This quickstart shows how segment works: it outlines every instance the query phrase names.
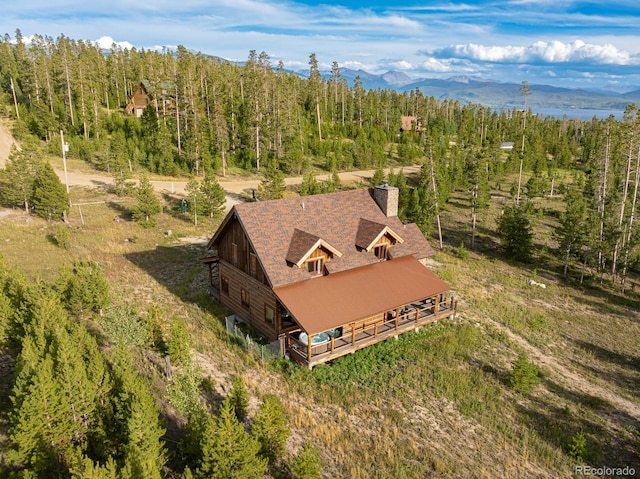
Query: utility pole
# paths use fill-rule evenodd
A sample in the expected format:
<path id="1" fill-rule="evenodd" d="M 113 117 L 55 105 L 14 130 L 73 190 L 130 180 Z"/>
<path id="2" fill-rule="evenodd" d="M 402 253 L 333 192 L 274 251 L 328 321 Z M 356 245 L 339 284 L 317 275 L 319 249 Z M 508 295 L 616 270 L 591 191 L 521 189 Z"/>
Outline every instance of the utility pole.
<path id="1" fill-rule="evenodd" d="M 66 154 L 69 148 L 69 144 L 64 142 L 63 130 L 60 130 L 61 143 L 62 149 L 63 165 L 65 181 L 66 191 L 69 197 L 69 186 L 67 170 L 66 158 Z M 70 206 L 72 206 L 71 203 L 70 196 L 69 198 Z"/>

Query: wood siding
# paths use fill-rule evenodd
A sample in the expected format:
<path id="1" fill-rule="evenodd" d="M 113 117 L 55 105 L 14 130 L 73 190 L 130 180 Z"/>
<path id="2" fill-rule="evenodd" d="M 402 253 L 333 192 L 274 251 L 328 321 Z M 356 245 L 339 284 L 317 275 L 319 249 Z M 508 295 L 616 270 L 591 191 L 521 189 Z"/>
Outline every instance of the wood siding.
<path id="1" fill-rule="evenodd" d="M 221 259 L 219 263 L 219 275 L 228 281 L 228 294 L 220 291 L 220 301 L 241 319 L 248 324 L 260 334 L 271 340 L 277 339 L 281 323 L 277 298 L 270 287 L 258 281 L 226 261 Z M 265 305 L 271 307 L 276 313 L 274 324 L 267 322 Z M 250 303 L 249 307 L 244 306 L 241 302 L 242 289 L 248 292 Z"/>
<path id="2" fill-rule="evenodd" d="M 240 224 L 236 219 L 232 219 L 227 226 L 226 230 L 217 243 L 217 249 L 219 257 L 230 265 L 234 266 L 246 274 L 246 275 L 255 279 L 262 284 L 268 285 L 268 281 L 264 273 L 264 271 Z M 237 261 L 234 261 L 234 247 L 236 251 L 236 257 Z M 255 259 L 253 263 L 255 267 L 252 268 L 252 255 Z"/>

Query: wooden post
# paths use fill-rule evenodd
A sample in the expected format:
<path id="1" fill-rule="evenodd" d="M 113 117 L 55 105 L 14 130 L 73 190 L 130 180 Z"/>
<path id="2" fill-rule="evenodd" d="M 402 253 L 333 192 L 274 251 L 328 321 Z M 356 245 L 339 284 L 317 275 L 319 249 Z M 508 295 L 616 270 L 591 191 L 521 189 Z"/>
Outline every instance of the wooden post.
<path id="1" fill-rule="evenodd" d="M 439 310 L 439 296 L 437 296 L 435 297 L 434 310 L 434 315 L 437 315 Z"/>
<path id="2" fill-rule="evenodd" d="M 355 325 L 356 324 L 352 323 L 352 345 L 355 345 Z"/>
<path id="3" fill-rule="evenodd" d="M 307 357 L 308 361 L 310 361 L 312 353 L 312 343 L 313 335 L 309 335 L 307 339 L 308 339 L 307 350 Z"/>
<path id="4" fill-rule="evenodd" d="M 378 335 L 378 325 L 377 321 L 374 325 L 374 337 L 377 337 Z"/>
<path id="5" fill-rule="evenodd" d="M 397 331 L 399 324 L 399 322 L 400 308 L 396 308 L 395 323 L 395 328 Z"/>
<path id="6" fill-rule="evenodd" d="M 63 166 L 64 171 L 65 183 L 67 195 L 69 195 L 69 185 L 67 173 L 66 155 L 67 149 L 68 151 L 68 146 L 64 141 L 63 130 L 60 130 L 61 144 L 62 148 Z"/>
<path id="7" fill-rule="evenodd" d="M 331 334 L 330 339 L 330 352 L 333 353 L 334 351 L 334 338 Z"/>

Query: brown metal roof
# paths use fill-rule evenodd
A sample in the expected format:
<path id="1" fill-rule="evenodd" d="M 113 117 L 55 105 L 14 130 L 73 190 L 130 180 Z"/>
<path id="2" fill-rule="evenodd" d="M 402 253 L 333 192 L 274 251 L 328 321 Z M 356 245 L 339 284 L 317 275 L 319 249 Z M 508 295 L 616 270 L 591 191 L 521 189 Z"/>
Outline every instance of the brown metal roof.
<path id="1" fill-rule="evenodd" d="M 421 300 L 449 291 L 449 286 L 424 266 L 414 256 L 407 256 L 381 262 L 273 289 L 276 295 L 302 328 L 309 334 L 315 334 L 325 331 Z"/>

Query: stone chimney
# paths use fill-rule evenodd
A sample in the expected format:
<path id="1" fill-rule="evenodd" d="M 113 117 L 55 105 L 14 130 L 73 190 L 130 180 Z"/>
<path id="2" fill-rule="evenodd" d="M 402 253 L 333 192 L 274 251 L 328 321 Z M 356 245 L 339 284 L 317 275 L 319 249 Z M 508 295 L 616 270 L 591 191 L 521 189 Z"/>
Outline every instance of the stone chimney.
<path id="1" fill-rule="evenodd" d="M 389 186 L 387 181 L 384 181 L 383 185 L 373 187 L 373 196 L 376 202 L 384 214 L 388 217 L 397 216 L 398 214 L 398 208 L 399 190 L 395 187 Z"/>

